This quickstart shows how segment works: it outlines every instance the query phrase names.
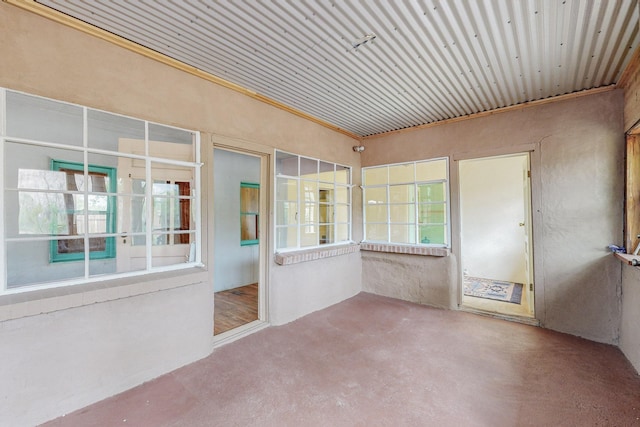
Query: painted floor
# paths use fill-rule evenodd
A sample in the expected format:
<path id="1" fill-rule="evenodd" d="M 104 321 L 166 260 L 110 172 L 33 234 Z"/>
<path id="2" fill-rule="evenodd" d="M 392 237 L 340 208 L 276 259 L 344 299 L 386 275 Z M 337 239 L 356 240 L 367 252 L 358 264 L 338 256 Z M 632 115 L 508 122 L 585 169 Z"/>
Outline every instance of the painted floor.
<path id="1" fill-rule="evenodd" d="M 353 298 L 283 326 L 269 328 L 215 350 L 211 356 L 128 391 L 50 422 L 47 426 L 445 426 L 623 426 L 640 425 L 640 377 L 618 348 L 539 328 L 455 311 L 440 310 L 392 299 L 362 293 Z"/>

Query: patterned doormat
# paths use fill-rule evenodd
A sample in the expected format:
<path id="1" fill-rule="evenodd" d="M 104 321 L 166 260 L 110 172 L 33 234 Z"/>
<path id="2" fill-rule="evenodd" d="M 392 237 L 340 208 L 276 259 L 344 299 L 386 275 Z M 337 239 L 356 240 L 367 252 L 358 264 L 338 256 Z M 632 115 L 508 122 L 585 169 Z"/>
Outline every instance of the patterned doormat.
<path id="1" fill-rule="evenodd" d="M 465 277 L 463 287 L 464 295 L 475 297 L 495 300 L 517 304 L 521 303 L 523 284 L 472 277 Z"/>

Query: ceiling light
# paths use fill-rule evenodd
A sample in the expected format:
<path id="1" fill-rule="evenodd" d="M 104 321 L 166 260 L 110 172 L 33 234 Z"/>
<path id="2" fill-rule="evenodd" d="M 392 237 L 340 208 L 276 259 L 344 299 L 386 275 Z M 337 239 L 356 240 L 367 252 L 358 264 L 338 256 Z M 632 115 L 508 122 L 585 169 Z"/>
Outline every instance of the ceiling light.
<path id="1" fill-rule="evenodd" d="M 374 40 L 377 36 L 375 34 L 371 33 L 364 36 L 356 40 L 351 43 L 354 50 L 355 49 L 356 49 L 370 41 Z"/>

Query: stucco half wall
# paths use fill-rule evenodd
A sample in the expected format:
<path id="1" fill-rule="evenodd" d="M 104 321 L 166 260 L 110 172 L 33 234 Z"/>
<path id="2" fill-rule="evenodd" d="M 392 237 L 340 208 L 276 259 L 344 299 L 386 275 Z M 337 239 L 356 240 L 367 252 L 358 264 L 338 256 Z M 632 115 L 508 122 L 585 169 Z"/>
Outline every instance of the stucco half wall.
<path id="1" fill-rule="evenodd" d="M 620 266 L 607 249 L 608 244 L 622 242 L 623 193 L 624 175 L 623 94 L 621 90 L 610 90 L 602 93 L 580 96 L 562 101 L 526 107 L 463 121 L 369 138 L 364 141 L 363 167 L 374 165 L 449 156 L 451 171 L 451 211 L 453 243 L 451 259 L 438 260 L 413 255 L 380 257 L 363 255 L 363 290 L 433 305 L 456 307 L 459 283 L 458 254 L 455 237 L 458 233 L 458 214 L 457 159 L 506 154 L 533 146 L 531 171 L 533 199 L 534 269 L 536 292 L 536 316 L 544 327 L 573 334 L 604 343 L 618 343 L 621 306 L 620 296 L 621 276 Z M 448 294 L 449 301 L 442 300 Z M 417 268 L 408 268 L 413 263 Z"/>

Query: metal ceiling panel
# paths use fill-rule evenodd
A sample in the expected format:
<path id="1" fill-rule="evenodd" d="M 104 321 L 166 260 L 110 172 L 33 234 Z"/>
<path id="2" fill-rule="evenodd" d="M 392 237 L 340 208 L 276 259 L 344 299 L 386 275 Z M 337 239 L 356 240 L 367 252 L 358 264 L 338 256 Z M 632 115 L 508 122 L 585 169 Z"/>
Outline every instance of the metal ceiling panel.
<path id="1" fill-rule="evenodd" d="M 39 3 L 103 29 L 360 136 L 372 135 L 612 84 L 616 82 L 640 42 L 638 2 L 634 0 L 386 0 L 265 0 L 259 1 L 243 0 L 40 0 Z M 351 43 L 369 34 L 375 34 L 375 38 L 356 48 Z"/>

